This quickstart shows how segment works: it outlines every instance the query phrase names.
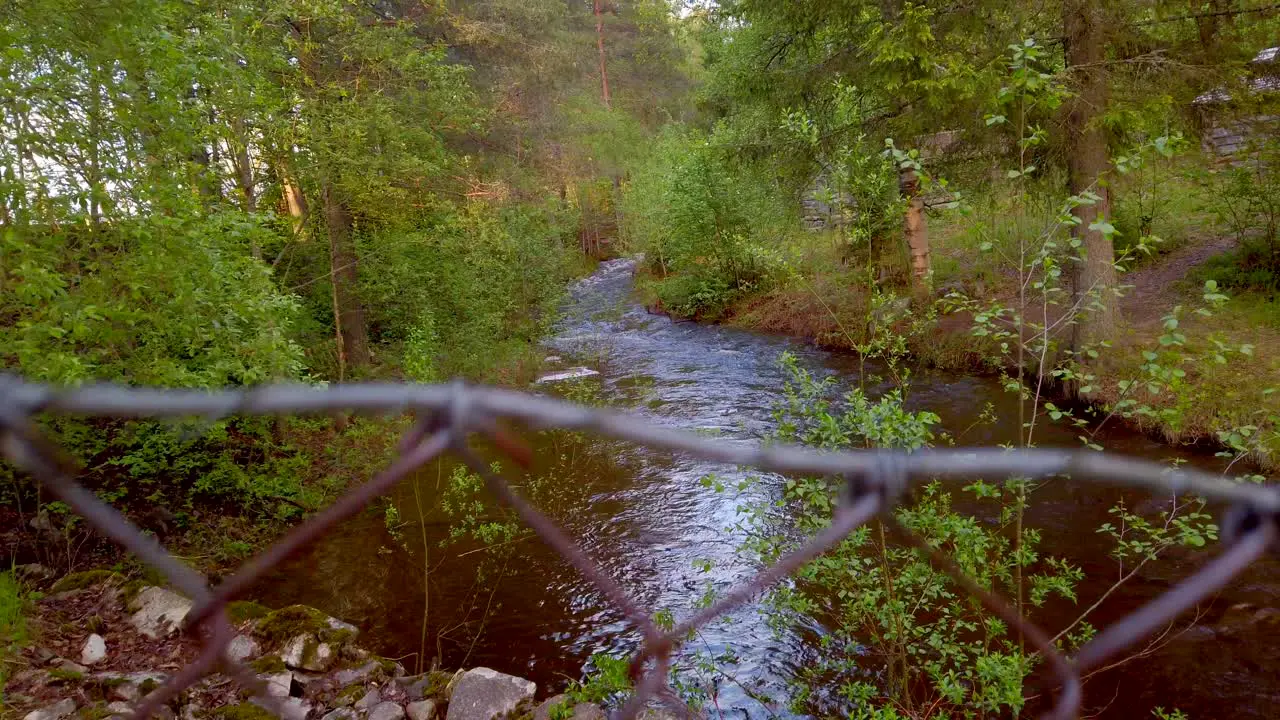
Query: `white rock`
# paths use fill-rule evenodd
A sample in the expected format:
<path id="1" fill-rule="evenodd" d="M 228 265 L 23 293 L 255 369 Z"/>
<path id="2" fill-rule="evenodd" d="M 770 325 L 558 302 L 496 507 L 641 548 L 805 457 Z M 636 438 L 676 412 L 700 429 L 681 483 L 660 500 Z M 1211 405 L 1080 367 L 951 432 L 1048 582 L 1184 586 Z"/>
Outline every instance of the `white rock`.
<path id="1" fill-rule="evenodd" d="M 102 661 L 106 656 L 106 647 L 105 640 L 99 635 L 95 633 L 90 635 L 87 639 L 82 649 L 81 656 L 81 663 L 88 666 L 94 665 Z"/>
<path id="2" fill-rule="evenodd" d="M 144 635 L 152 639 L 160 639 L 177 630 L 192 607 L 192 601 L 182 596 L 159 587 L 146 587 L 138 594 L 134 601 L 133 606 L 139 609 L 131 616 L 131 623 Z"/>
<path id="3" fill-rule="evenodd" d="M 266 675 L 259 675 L 259 679 L 266 683 L 268 696 L 275 697 L 288 697 L 291 691 L 293 676 L 292 672 L 286 670 L 282 673 Z"/>
<path id="4" fill-rule="evenodd" d="M 403 720 L 405 717 L 405 710 L 398 703 L 390 702 L 382 702 L 373 707 L 368 714 L 368 720 Z"/>
<path id="5" fill-rule="evenodd" d="M 130 703 L 119 701 L 108 702 L 105 708 L 108 712 L 112 713 L 112 716 L 125 716 L 131 713 L 132 709 Z"/>
<path id="6" fill-rule="evenodd" d="M 598 371 L 583 367 L 575 367 L 564 371 L 544 375 L 538 378 L 535 382 L 537 384 L 544 384 L 567 380 L 596 376 L 600 374 Z"/>
<path id="7" fill-rule="evenodd" d="M 353 705 L 358 710 L 369 710 L 382 702 L 381 694 L 377 688 L 373 688 L 366 693 L 363 697 Z"/>
<path id="8" fill-rule="evenodd" d="M 235 635 L 227 646 L 226 653 L 232 660 L 240 662 L 254 658 L 259 654 L 260 650 L 259 643 L 251 637 L 244 635 Z"/>
<path id="9" fill-rule="evenodd" d="M 77 707 L 73 699 L 67 698 L 47 707 L 30 712 L 24 718 L 24 720 L 59 720 L 70 715 L 76 711 Z"/>
<path id="10" fill-rule="evenodd" d="M 314 636 L 309 634 L 303 634 L 295 637 L 287 643 L 280 654 L 287 667 L 298 669 L 303 669 L 318 672 L 326 672 L 336 659 L 336 654 L 331 646 L 327 643 L 318 642 Z"/>
<path id="11" fill-rule="evenodd" d="M 484 667 L 473 669 L 465 673 L 457 683 L 450 699 L 446 720 L 490 720 L 511 713 L 522 701 L 531 700 L 536 692 L 536 684 L 528 680 L 508 675 Z"/>
<path id="12" fill-rule="evenodd" d="M 436 711 L 436 704 L 434 700 L 421 700 L 423 701 L 412 702 L 407 705 L 407 713 L 410 720 L 432 720 Z"/>
<path id="13" fill-rule="evenodd" d="M 561 357 L 557 355 L 549 355 L 544 358 L 544 363 L 557 363 L 562 361 Z"/>

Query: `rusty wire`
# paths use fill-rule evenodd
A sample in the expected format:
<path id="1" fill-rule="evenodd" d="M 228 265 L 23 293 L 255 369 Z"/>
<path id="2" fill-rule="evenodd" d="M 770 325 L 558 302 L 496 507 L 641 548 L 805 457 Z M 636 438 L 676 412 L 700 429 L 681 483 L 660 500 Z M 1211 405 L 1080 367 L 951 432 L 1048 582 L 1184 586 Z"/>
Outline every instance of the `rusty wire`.
<path id="1" fill-rule="evenodd" d="M 258 695 L 273 711 L 281 709 L 251 670 L 225 654 L 233 634 L 225 608 L 273 568 L 409 476 L 414 469 L 449 452 L 456 455 L 547 544 L 583 574 L 641 633 L 642 643 L 631 663 L 636 690 L 615 716 L 631 720 L 655 700 L 688 712 L 666 682 L 672 655 L 691 632 L 756 596 L 843 540 L 852 530 L 876 516 L 994 614 L 1014 628 L 1045 661 L 1059 684 L 1055 704 L 1045 717 L 1061 720 L 1078 716 L 1082 699 L 1081 673 L 1100 666 L 1214 592 L 1277 543 L 1280 493 L 1276 487 L 1241 484 L 1196 470 L 1180 469 L 1088 450 L 947 449 L 904 453 L 884 451 L 831 452 L 790 445 L 751 447 L 657 426 L 632 416 L 508 390 L 466 385 L 347 384 L 324 387 L 289 385 L 214 392 L 95 385 L 62 390 L 0 374 L 0 451 L 17 467 L 31 474 L 100 532 L 160 572 L 195 603 L 185 628 L 201 640 L 202 653 L 134 709 L 141 720 L 212 671 L 221 670 Z M 724 463 L 783 473 L 804 473 L 848 478 L 848 486 L 829 526 L 797 549 L 666 632 L 554 522 L 526 501 L 469 448 L 472 435 L 485 436 L 517 463 L 528 466 L 530 450 L 497 423 L 512 420 L 530 428 L 583 430 Z M 297 526 L 215 588 L 74 479 L 75 467 L 36 427 L 32 419 L 42 413 L 90 417 L 147 418 L 198 416 L 211 420 L 231 416 L 338 412 L 412 413 L 419 419 L 401 440 L 399 457 L 384 471 Z M 1190 494 L 1229 506 L 1222 533 L 1228 548 L 1198 572 L 1095 636 L 1073 657 L 1066 657 L 1042 630 L 1020 615 L 1011 604 L 967 576 L 945 554 L 896 522 L 890 512 L 912 479 L 1050 477 L 1055 475 L 1181 495 Z"/>

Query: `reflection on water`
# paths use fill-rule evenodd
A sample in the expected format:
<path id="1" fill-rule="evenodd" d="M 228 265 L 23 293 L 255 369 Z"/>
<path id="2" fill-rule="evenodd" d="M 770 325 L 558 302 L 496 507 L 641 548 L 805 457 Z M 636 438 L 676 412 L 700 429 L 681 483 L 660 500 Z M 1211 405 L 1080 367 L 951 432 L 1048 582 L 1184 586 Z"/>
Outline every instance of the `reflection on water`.
<path id="1" fill-rule="evenodd" d="M 535 539 L 522 535 L 496 553 L 468 543 L 441 546 L 451 525 L 438 506 L 451 467 L 432 465 L 392 498 L 406 522 L 393 538 L 381 513 L 367 513 L 349 522 L 262 585 L 260 599 L 275 606 L 295 601 L 315 605 L 365 628 L 367 645 L 412 667 L 420 654 L 444 667 L 484 665 L 537 680 L 544 695 L 579 677 L 591 653 L 633 651 L 638 636 L 585 580 Z M 777 478 L 765 478 L 747 498 L 706 489 L 698 479 L 715 472 L 731 485 L 744 471 L 621 443 L 560 433 L 535 437 L 538 460 L 520 491 L 530 496 L 645 607 L 686 616 L 709 583 L 723 589 L 755 572 L 734 553 L 741 538 L 728 530 L 738 519 L 738 505 L 777 493 Z M 600 402 L 629 409 L 657 423 L 698 431 L 733 442 L 756 443 L 767 435 L 784 376 L 776 361 L 788 349 L 813 373 L 834 373 L 846 384 L 856 379 L 856 359 L 812 349 L 789 339 L 669 320 L 648 313 L 630 299 L 631 264 L 614 260 L 575 288 L 559 333 L 547 345 L 568 364 L 598 366 L 602 375 L 585 382 Z M 1181 708 L 1195 718 L 1222 717 L 1264 718 L 1280 715 L 1280 683 L 1273 674 L 1280 649 L 1280 611 L 1272 620 L 1280 580 L 1275 562 L 1257 565 L 1208 606 L 1199 628 L 1169 636 L 1161 648 L 1090 680 L 1086 688 L 1087 705 L 1103 717 L 1148 717 L 1152 707 Z M 1101 596 L 1117 573 L 1105 538 L 1094 531 L 1122 492 L 1057 480 L 1035 493 L 1027 523 L 1043 529 L 1043 552 L 1068 558 L 1085 568 L 1090 579 L 1078 588 L 1082 606 Z M 787 678 L 813 649 L 801 635 L 777 635 L 767 627 L 757 607 L 748 607 L 698 634 L 686 651 L 736 652 L 735 678 L 759 694 L 785 699 Z M 926 372 L 914 379 L 909 404 L 935 412 L 963 444 L 988 445 L 1013 440 L 1015 427 L 973 424 L 985 404 L 993 403 L 1000 417 L 1017 417 L 1014 401 L 992 379 Z M 1188 553 L 1152 565 L 1108 600 L 1092 619 L 1099 627 L 1164 591 L 1204 560 Z M 1187 454 L 1117 428 L 1104 441 L 1109 449 L 1159 460 L 1176 457 L 1219 470 L 1215 457 Z M 756 718 L 786 713 L 782 699 L 765 707 L 733 683 L 720 683 L 716 703 L 722 714 Z M 1075 432 L 1046 425 L 1038 441 L 1045 446 L 1078 446 Z M 1036 618 L 1052 628 L 1075 616 L 1079 609 L 1064 605 Z M 715 566 L 709 575 L 697 567 L 706 559 Z"/>

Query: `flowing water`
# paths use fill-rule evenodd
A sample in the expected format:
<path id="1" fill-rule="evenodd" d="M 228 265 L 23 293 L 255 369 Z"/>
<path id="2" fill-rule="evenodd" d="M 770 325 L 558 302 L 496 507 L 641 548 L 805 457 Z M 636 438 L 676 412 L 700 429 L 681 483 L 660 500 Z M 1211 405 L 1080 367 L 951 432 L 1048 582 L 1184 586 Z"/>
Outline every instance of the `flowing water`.
<path id="1" fill-rule="evenodd" d="M 345 524 L 261 585 L 259 599 L 275 606 L 297 601 L 319 607 L 365 628 L 365 644 L 414 668 L 420 655 L 447 668 L 485 666 L 536 680 L 545 695 L 580 677 L 593 652 L 626 653 L 637 646 L 637 634 L 586 580 L 534 538 L 522 537 L 493 551 L 466 542 L 445 544 L 451 522 L 438 508 L 450 467 L 433 465 L 393 496 L 402 524 L 371 511 Z M 559 433 L 537 436 L 538 461 L 522 489 L 645 607 L 686 616 L 709 583 L 721 590 L 755 572 L 736 550 L 743 537 L 732 530 L 741 504 L 777 498 L 781 478 L 766 476 L 744 495 L 703 486 L 699 479 L 713 473 L 732 487 L 746 472 L 626 444 Z M 788 350 L 816 375 L 833 374 L 843 386 L 857 383 L 857 358 L 813 349 L 793 340 L 722 327 L 682 323 L 648 313 L 631 299 L 632 265 L 626 260 L 609 262 L 573 289 L 564 319 L 547 350 L 568 364 L 597 366 L 602 374 L 575 386 L 593 400 L 629 410 L 656 422 L 743 443 L 759 443 L 773 428 L 771 412 L 785 378 L 777 359 Z M 1095 716 L 1149 718 L 1152 707 L 1181 708 L 1195 718 L 1280 716 L 1280 643 L 1280 566 L 1267 560 L 1240 577 L 1203 609 L 1202 622 L 1187 633 L 1176 627 L 1162 647 L 1088 681 L 1085 704 Z M 734 679 L 776 700 L 763 705 L 732 682 L 719 682 L 715 705 L 723 716 L 756 717 L 786 716 L 787 679 L 813 658 L 820 625 L 780 635 L 769 628 L 756 605 L 702 631 L 686 649 L 735 653 Z M 1090 604 L 1109 587 L 1118 570 L 1096 529 L 1119 498 L 1153 509 L 1158 502 L 1103 487 L 1056 480 L 1035 493 L 1027 522 L 1043 530 L 1043 551 L 1075 561 L 1089 574 L 1077 591 Z M 1014 440 L 1014 427 L 974 423 L 989 402 L 1001 418 L 1017 417 L 1016 402 L 993 378 L 923 372 L 913 379 L 909 404 L 935 412 L 960 444 L 987 445 Z M 1204 553 L 1180 552 L 1149 567 L 1109 599 L 1091 619 L 1101 627 L 1168 588 L 1204 561 Z M 1223 462 L 1210 454 L 1186 452 L 1115 427 L 1103 440 L 1108 449 L 1160 461 L 1176 458 L 1219 471 Z M 1079 446 L 1074 431 L 1050 424 L 1038 433 L 1041 446 Z M 1079 610 L 1065 605 L 1038 619 L 1055 629 Z"/>

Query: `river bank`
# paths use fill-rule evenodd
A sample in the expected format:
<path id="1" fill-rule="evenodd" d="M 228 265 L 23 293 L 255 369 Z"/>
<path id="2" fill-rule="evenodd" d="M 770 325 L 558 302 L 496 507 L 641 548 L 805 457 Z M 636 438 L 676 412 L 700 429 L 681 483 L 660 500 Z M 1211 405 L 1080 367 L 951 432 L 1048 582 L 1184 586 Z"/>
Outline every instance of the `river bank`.
<path id="1" fill-rule="evenodd" d="M 227 609 L 235 633 L 226 654 L 248 667 L 261 692 L 257 693 L 227 675 L 215 672 L 194 682 L 154 710 L 160 720 L 268 720 L 272 718 L 342 720 L 492 720 L 504 718 L 603 720 L 603 709 L 576 696 L 556 695 L 539 702 L 536 683 L 481 667 L 450 672 L 418 664 L 413 675 L 396 659 L 375 656 L 357 643 L 361 628 L 300 604 L 274 610 L 252 602 L 235 602 Z M 15 570 L 27 585 L 32 613 L 26 622 L 27 646 L 5 662 L 16 667 L 4 688 L 2 717 L 29 720 L 122 719 L 200 655 L 201 639 L 179 631 L 193 603 L 172 591 L 105 570 L 79 572 L 54 580 L 43 566 L 25 565 Z"/>
<path id="2" fill-rule="evenodd" d="M 1245 297 L 1229 299 L 1208 318 L 1194 311 L 1204 306 L 1203 292 L 1187 279 L 1194 267 L 1213 254 L 1200 247 L 1189 247 L 1157 259 L 1124 277 L 1131 290 L 1122 300 L 1120 324 L 1109 348 L 1084 364 L 1085 381 L 1075 383 L 1077 394 L 1046 372 L 1040 389 L 1048 400 L 1075 408 L 1093 424 L 1119 421 L 1173 446 L 1212 448 L 1253 462 L 1263 473 L 1280 470 L 1280 326 L 1269 315 L 1271 305 Z M 948 287 L 927 301 L 900 299 L 875 308 L 865 289 L 865 273 L 830 263 L 815 263 L 810 275 L 792 274 L 763 292 L 736 294 L 713 321 L 727 326 L 797 338 L 825 349 L 858 353 L 877 338 L 898 334 L 906 351 L 919 365 L 952 372 L 1017 375 L 1016 356 L 1001 347 L 988 328 L 979 333 L 973 310 L 957 309 L 947 296 L 958 287 Z M 651 278 L 642 271 L 637 285 L 641 302 L 650 308 L 660 308 Z M 1024 375 L 1031 384 L 1039 377 L 1034 358 L 1027 358 Z M 983 304 L 1015 304 L 988 293 Z M 1027 323 L 1034 323 L 1040 307 L 1026 311 Z"/>

